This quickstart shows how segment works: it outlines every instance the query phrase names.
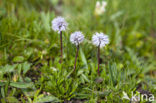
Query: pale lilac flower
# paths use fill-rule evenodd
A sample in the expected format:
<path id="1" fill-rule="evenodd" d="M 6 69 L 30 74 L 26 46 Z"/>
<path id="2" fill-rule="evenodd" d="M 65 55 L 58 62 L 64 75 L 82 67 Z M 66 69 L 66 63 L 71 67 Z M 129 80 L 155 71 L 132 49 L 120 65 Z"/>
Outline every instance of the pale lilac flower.
<path id="1" fill-rule="evenodd" d="M 84 35 L 81 33 L 83 32 L 77 31 L 73 33 L 72 33 L 70 37 L 70 39 L 71 43 L 75 44 L 77 46 L 84 41 Z"/>
<path id="2" fill-rule="evenodd" d="M 54 31 L 58 31 L 59 34 L 61 31 L 66 31 L 68 24 L 63 17 L 55 17 L 57 18 L 53 19 L 52 24 L 52 28 Z"/>
<path id="3" fill-rule="evenodd" d="M 98 46 L 101 48 L 105 46 L 105 45 L 109 43 L 109 39 L 108 36 L 102 33 L 99 33 L 97 32 L 93 35 L 92 40 L 93 45 Z"/>

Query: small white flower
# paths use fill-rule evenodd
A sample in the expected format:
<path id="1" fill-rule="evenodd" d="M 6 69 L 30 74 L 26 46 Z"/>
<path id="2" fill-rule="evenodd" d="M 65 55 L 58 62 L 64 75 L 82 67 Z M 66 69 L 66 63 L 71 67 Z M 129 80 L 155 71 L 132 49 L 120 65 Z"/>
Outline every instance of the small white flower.
<path id="1" fill-rule="evenodd" d="M 107 6 L 107 2 L 106 1 L 102 1 L 102 7 L 105 8 Z"/>
<path id="2" fill-rule="evenodd" d="M 105 10 L 107 3 L 106 1 L 102 1 L 102 3 L 99 2 L 101 1 L 97 1 L 96 4 L 95 11 L 95 15 L 100 15 L 104 13 L 105 11 Z"/>
<path id="3" fill-rule="evenodd" d="M 100 33 L 96 32 L 93 36 L 92 39 L 93 45 L 98 46 L 102 47 L 101 48 L 105 46 L 105 45 L 109 43 L 109 40 L 108 36 L 102 33 Z"/>
<path id="4" fill-rule="evenodd" d="M 65 31 L 67 28 L 68 24 L 63 17 L 58 17 L 54 19 L 53 18 L 52 24 L 52 28 L 54 31 L 58 31 L 60 34 L 61 31 Z"/>
<path id="5" fill-rule="evenodd" d="M 83 42 L 84 38 L 84 35 L 81 33 L 83 32 L 77 31 L 73 33 L 72 33 L 70 37 L 71 44 L 72 43 L 76 45 L 76 46 Z"/>

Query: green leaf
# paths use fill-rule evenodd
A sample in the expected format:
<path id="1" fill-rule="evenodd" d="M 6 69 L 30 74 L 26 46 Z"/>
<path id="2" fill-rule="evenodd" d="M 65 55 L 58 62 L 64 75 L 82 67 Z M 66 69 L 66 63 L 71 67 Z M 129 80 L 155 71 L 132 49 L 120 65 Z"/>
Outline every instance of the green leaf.
<path id="1" fill-rule="evenodd" d="M 113 22 L 115 20 L 122 15 L 123 15 L 123 11 L 119 11 L 117 12 L 112 15 L 111 16 L 110 18 Z"/>
<path id="2" fill-rule="evenodd" d="M 81 75 L 86 82 L 89 82 L 89 80 L 86 75 L 83 74 Z"/>
<path id="3" fill-rule="evenodd" d="M 3 103 L 7 103 L 5 98 L 2 98 L 0 102 Z"/>
<path id="4" fill-rule="evenodd" d="M 46 97 L 42 97 L 36 100 L 35 103 L 40 103 L 51 102 L 55 103 L 53 102 L 57 102 L 61 101 L 57 98 L 53 96 L 44 96 Z"/>
<path id="5" fill-rule="evenodd" d="M 35 91 L 31 90 L 31 91 L 27 89 L 23 89 L 22 92 L 23 92 L 25 96 L 30 97 L 30 98 L 35 96 L 36 90 Z"/>
<path id="6" fill-rule="evenodd" d="M 41 21 L 42 19 L 44 29 L 48 32 L 50 31 L 50 23 L 49 25 L 50 19 L 50 13 L 48 12 L 49 13 L 41 12 Z"/>
<path id="7" fill-rule="evenodd" d="M 21 73 L 22 68 L 22 64 L 18 64 L 17 69 L 18 74 L 20 75 Z"/>
<path id="8" fill-rule="evenodd" d="M 88 66 L 87 61 L 85 55 L 81 47 L 80 49 L 80 53 L 82 60 L 82 61 L 88 70 Z"/>
<path id="9" fill-rule="evenodd" d="M 1 87 L 1 94 L 4 99 L 5 97 L 5 92 L 4 87 Z"/>
<path id="10" fill-rule="evenodd" d="M 111 82 L 112 83 L 114 84 L 115 80 L 113 73 L 114 65 L 113 63 L 112 67 L 109 63 L 109 73 L 111 74 L 109 74 Z"/>
<path id="11" fill-rule="evenodd" d="M 13 58 L 13 62 L 23 62 L 24 61 L 24 57 L 22 56 L 17 56 Z"/>
<path id="12" fill-rule="evenodd" d="M 84 70 L 82 69 L 80 69 L 77 74 L 77 76 L 81 76 L 79 75 L 83 74 Z"/>
<path id="13" fill-rule="evenodd" d="M 18 88 L 30 88 L 34 87 L 33 83 L 31 82 L 32 83 L 19 82 L 11 82 L 10 85 L 11 86 Z"/>
<path id="14" fill-rule="evenodd" d="M 80 99 L 86 99 L 90 97 L 90 94 L 88 93 L 77 93 L 75 98 Z"/>
<path id="15" fill-rule="evenodd" d="M 19 103 L 18 99 L 14 97 L 8 97 L 6 98 L 8 103 Z"/>
<path id="16" fill-rule="evenodd" d="M 0 67 L 0 73 L 5 74 L 6 73 L 10 73 L 14 71 L 16 66 L 16 64 L 14 65 L 7 65 L 9 64 L 5 65 L 4 67 Z"/>
<path id="17" fill-rule="evenodd" d="M 100 92 L 98 91 L 93 92 L 97 95 L 100 95 L 98 96 L 103 97 L 108 95 L 112 92 L 108 91 Z"/>
<path id="18" fill-rule="evenodd" d="M 30 68 L 31 64 L 30 64 L 27 62 L 26 61 L 23 65 L 23 74 L 26 74 L 27 72 Z"/>
<path id="19" fill-rule="evenodd" d="M 4 86 L 6 83 L 7 82 L 0 82 L 0 86 Z"/>

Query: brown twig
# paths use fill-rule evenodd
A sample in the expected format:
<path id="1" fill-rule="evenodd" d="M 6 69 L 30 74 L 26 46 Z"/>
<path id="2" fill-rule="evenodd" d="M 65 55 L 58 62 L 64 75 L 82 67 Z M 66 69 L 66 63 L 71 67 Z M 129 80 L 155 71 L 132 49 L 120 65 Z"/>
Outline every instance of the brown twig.
<path id="1" fill-rule="evenodd" d="M 60 63 L 62 63 L 63 57 L 63 52 L 62 39 L 62 30 L 60 33 L 60 50 L 61 54 L 60 58 L 61 56 Z"/>
<path id="2" fill-rule="evenodd" d="M 76 64 L 78 55 L 79 49 L 79 44 L 77 47 L 75 59 L 74 70 L 75 72 L 76 68 Z"/>
<path id="3" fill-rule="evenodd" d="M 100 75 L 99 67 L 100 63 L 100 44 L 98 47 L 98 51 L 97 55 L 98 59 L 98 75 Z"/>

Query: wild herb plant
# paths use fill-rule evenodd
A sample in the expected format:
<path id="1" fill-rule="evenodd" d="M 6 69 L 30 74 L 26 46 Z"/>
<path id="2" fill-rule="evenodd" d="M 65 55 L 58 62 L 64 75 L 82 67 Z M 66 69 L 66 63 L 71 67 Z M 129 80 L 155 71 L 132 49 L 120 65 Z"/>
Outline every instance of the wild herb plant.
<path id="1" fill-rule="evenodd" d="M 70 40 L 72 44 L 76 45 L 76 49 L 77 47 L 76 52 L 75 59 L 74 68 L 74 72 L 76 69 L 76 64 L 79 50 L 80 42 L 81 44 L 84 40 L 84 35 L 81 33 L 83 32 L 77 31 L 73 33 L 72 33 L 70 37 Z"/>
<path id="2" fill-rule="evenodd" d="M 109 39 L 108 36 L 102 33 L 100 33 L 96 32 L 93 36 L 92 39 L 93 45 L 97 46 L 98 50 L 97 54 L 98 66 L 98 75 L 100 75 L 99 64 L 100 66 L 100 48 L 105 47 L 105 45 L 109 43 Z"/>
<path id="3" fill-rule="evenodd" d="M 60 63 L 62 63 L 63 57 L 63 49 L 62 36 L 62 31 L 66 31 L 68 25 L 64 18 L 60 17 L 55 18 L 52 22 L 52 28 L 53 30 L 58 32 L 60 35 L 60 49 L 61 57 L 60 55 L 61 58 Z"/>
<path id="4" fill-rule="evenodd" d="M 155 53 L 156 49 L 155 32 L 156 22 L 155 18 L 156 10 L 156 0 L 77 0 L 0 0 L 0 103 L 41 103 L 50 102 L 52 103 L 67 102 L 107 103 L 127 103 L 132 101 L 122 98 L 125 93 L 131 98 L 131 92 L 136 92 L 150 93 L 156 95 L 156 83 L 155 78 L 156 64 Z M 97 31 L 100 31 L 107 34 L 110 41 L 109 46 L 105 46 L 104 48 L 100 48 L 100 78 L 97 74 L 97 50 L 92 44 L 92 33 Z M 68 30 L 62 32 L 63 60 L 61 65 L 60 62 L 60 36 L 56 35 L 55 31 L 51 29 L 51 20 L 54 20 L 59 14 L 69 22 Z M 73 67 L 75 60 L 75 53 L 76 49 L 69 39 L 71 33 L 76 30 L 81 30 L 85 35 L 85 39 L 81 45 L 80 43 L 79 53 L 77 60 L 77 65 L 75 75 L 76 79 L 72 77 Z"/>

